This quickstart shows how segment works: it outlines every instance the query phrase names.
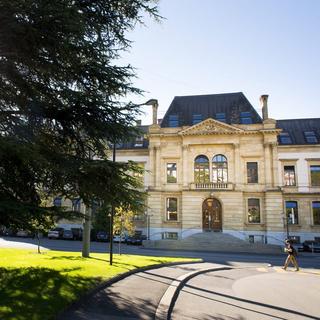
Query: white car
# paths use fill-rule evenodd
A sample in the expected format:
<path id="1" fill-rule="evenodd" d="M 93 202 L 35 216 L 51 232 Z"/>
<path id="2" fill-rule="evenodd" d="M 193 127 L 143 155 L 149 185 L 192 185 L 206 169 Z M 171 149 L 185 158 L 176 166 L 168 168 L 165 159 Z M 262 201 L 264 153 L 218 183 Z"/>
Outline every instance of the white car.
<path id="1" fill-rule="evenodd" d="M 65 228 L 57 228 L 50 230 L 48 233 L 48 239 L 57 239 L 62 238 L 63 233 L 64 229 Z"/>
<path id="2" fill-rule="evenodd" d="M 126 238 L 123 234 L 122 236 L 118 235 L 114 235 L 113 240 L 113 242 L 118 243 L 120 242 L 120 238 L 121 239 L 121 243 L 125 243 L 126 242 Z"/>

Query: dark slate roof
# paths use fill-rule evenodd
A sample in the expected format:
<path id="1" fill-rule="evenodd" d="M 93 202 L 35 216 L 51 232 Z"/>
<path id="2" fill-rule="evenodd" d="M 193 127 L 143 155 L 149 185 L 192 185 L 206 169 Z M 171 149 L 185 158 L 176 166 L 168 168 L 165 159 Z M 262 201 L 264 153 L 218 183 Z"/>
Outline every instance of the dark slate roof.
<path id="1" fill-rule="evenodd" d="M 137 144 L 137 141 L 133 138 L 131 139 L 117 144 L 117 148 L 118 150 L 129 149 L 147 149 L 149 145 L 149 143 L 148 139 L 144 138 L 143 139 L 142 141 Z M 145 125 L 143 126 L 138 126 L 138 127 L 141 131 L 141 136 L 145 136 L 148 132 L 148 130 L 149 126 Z"/>
<path id="2" fill-rule="evenodd" d="M 242 92 L 238 92 L 234 93 L 215 94 L 207 95 L 183 96 L 175 96 L 161 123 L 161 127 L 169 127 L 169 115 L 178 115 L 179 121 L 179 126 L 192 126 L 192 114 L 202 114 L 202 120 L 209 118 L 216 119 L 216 113 L 226 113 L 226 123 L 231 124 L 240 124 L 240 112 L 251 112 L 252 116 L 252 123 L 262 123 L 262 119 L 250 103 Z"/>
<path id="3" fill-rule="evenodd" d="M 314 131 L 319 143 L 320 141 L 320 118 L 311 118 L 307 119 L 295 119 L 277 120 L 276 128 L 284 130 L 281 132 L 287 132 L 290 136 L 292 140 L 292 144 L 297 145 L 302 145 L 311 144 L 306 141 L 304 134 L 305 131 Z M 283 145 L 287 143 L 282 143 L 278 137 L 279 144 Z"/>

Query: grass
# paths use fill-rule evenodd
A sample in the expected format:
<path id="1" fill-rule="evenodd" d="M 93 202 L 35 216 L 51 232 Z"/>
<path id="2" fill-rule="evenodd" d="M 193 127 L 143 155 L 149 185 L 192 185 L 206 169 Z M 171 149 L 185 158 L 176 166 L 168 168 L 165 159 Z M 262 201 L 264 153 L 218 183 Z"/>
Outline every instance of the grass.
<path id="1" fill-rule="evenodd" d="M 0 249 L 0 319 L 5 320 L 23 320 L 54 319 L 58 312 L 62 310 L 72 302 L 76 300 L 83 294 L 94 287 L 101 282 L 120 274 L 136 268 L 170 262 L 185 261 L 194 261 L 194 259 L 124 255 L 114 255 L 113 266 L 109 266 L 109 254 L 92 253 L 89 258 L 82 258 L 81 253 L 75 252 L 47 251 L 41 254 L 36 253 L 36 251 L 19 249 Z"/>

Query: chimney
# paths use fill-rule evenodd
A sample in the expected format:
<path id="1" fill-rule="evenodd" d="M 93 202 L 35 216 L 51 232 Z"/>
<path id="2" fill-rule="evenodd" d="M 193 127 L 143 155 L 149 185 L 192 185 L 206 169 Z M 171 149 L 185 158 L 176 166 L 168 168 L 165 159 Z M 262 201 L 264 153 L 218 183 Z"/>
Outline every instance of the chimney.
<path id="1" fill-rule="evenodd" d="M 269 118 L 268 115 L 268 95 L 261 95 L 260 100 L 260 101 L 262 108 L 263 121 L 268 119 Z"/>
<path id="2" fill-rule="evenodd" d="M 157 115 L 158 105 L 159 104 L 155 103 L 152 105 L 153 113 L 153 123 L 154 125 L 157 124 Z"/>

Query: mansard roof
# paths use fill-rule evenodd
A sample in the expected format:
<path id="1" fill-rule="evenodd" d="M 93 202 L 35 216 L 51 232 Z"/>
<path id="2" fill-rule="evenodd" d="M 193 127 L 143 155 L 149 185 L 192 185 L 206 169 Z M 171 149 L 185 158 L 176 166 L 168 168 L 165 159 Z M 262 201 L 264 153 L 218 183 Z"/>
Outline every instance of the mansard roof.
<path id="1" fill-rule="evenodd" d="M 125 149 L 147 149 L 149 145 L 149 141 L 146 136 L 147 135 L 149 126 L 148 125 L 144 125 L 142 126 L 138 126 L 139 130 L 141 131 L 141 135 L 140 136 L 141 140 L 138 140 L 134 138 L 129 139 L 131 140 L 121 142 L 117 144 L 117 148 L 118 150 Z"/>
<path id="2" fill-rule="evenodd" d="M 305 132 L 314 132 L 319 144 L 320 144 L 320 118 L 310 118 L 308 119 L 293 119 L 277 120 L 276 125 L 277 129 L 282 129 L 282 133 L 288 133 L 291 139 L 292 143 L 285 143 L 281 140 L 279 135 L 278 140 L 280 145 L 300 145 L 313 144 L 307 141 L 305 136 Z"/>
<path id="3" fill-rule="evenodd" d="M 250 103 L 242 92 L 237 92 L 235 93 L 212 94 L 208 95 L 182 96 L 175 96 L 161 123 L 161 127 L 169 127 L 169 115 L 178 115 L 179 126 L 189 126 L 193 125 L 193 115 L 202 115 L 202 121 L 209 118 L 216 119 L 216 115 L 223 112 L 225 115 L 225 123 L 230 124 L 240 124 L 240 112 L 251 112 L 252 123 L 262 123 L 262 119 Z"/>

